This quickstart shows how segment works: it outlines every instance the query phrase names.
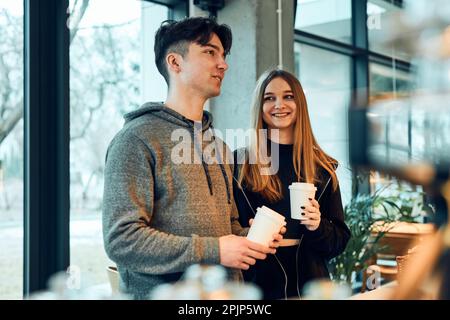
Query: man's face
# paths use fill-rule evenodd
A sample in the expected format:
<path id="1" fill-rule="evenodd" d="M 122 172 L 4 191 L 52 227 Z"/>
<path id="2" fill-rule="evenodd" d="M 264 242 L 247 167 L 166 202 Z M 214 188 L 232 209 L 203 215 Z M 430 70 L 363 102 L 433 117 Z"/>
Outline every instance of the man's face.
<path id="1" fill-rule="evenodd" d="M 210 40 L 206 45 L 202 46 L 196 43 L 191 43 L 188 52 L 182 60 L 180 78 L 184 85 L 197 93 L 201 94 L 205 99 L 218 96 L 220 93 L 221 85 L 224 78 L 225 71 L 228 69 L 228 65 L 225 60 L 224 51 L 220 38 L 214 33 Z"/>

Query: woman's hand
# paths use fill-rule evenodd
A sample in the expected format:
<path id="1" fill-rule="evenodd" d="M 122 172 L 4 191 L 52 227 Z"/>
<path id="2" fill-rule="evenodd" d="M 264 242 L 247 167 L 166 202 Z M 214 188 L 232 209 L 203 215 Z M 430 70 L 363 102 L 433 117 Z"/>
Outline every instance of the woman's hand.
<path id="1" fill-rule="evenodd" d="M 314 231 L 319 227 L 321 219 L 320 205 L 319 204 L 315 199 L 309 198 L 310 202 L 311 202 L 311 206 L 301 207 L 302 211 L 301 215 L 303 219 L 299 222 L 304 225 L 310 231 Z"/>

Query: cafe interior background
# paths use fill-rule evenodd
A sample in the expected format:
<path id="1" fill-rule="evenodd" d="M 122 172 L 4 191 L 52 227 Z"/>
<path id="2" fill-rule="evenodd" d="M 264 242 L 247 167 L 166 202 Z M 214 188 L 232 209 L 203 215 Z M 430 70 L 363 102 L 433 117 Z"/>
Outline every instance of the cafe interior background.
<path id="1" fill-rule="evenodd" d="M 78 297 L 106 298 L 117 293 L 115 275 L 103 248 L 101 221 L 104 158 L 107 145 L 123 123 L 122 115 L 137 108 L 145 101 L 164 101 L 167 89 L 154 64 L 153 35 L 162 21 L 198 15 L 216 15 L 219 22 L 230 25 L 234 35 L 232 52 L 228 59 L 230 67 L 223 85 L 221 96 L 210 101 L 206 107 L 213 114 L 218 130 L 248 128 L 250 97 L 257 77 L 268 67 L 279 65 L 298 76 L 306 93 L 314 133 L 323 149 L 339 161 L 338 173 L 347 223 L 354 234 L 345 252 L 329 263 L 333 282 L 312 284 L 311 295 L 316 298 L 445 298 L 445 272 L 437 270 L 446 254 L 445 227 L 447 217 L 444 188 L 448 173 L 448 129 L 450 125 L 448 91 L 450 87 L 450 5 L 448 1 L 398 0 L 169 0 L 149 1 L 127 0 L 64 0 L 36 1 L 0 0 L 0 299 L 32 298 L 45 293 L 47 298 Z M 425 260 L 428 266 L 418 266 L 415 272 L 406 264 L 425 247 L 429 254 Z M 423 277 L 422 288 L 403 279 Z M 437 276 L 437 288 L 425 283 Z M 237 141 L 226 141 L 233 149 L 239 146 Z"/>

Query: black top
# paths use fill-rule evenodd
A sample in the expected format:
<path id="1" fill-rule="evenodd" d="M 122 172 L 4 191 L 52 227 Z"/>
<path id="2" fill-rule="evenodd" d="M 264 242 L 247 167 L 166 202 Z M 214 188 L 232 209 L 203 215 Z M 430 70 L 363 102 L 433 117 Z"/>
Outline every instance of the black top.
<path id="1" fill-rule="evenodd" d="M 290 199 L 288 186 L 294 182 L 304 182 L 303 178 L 298 179 L 295 174 L 292 158 L 293 154 L 293 145 L 287 145 L 279 144 L 279 166 L 277 174 L 282 184 L 283 199 L 270 204 L 261 194 L 250 191 L 244 182 L 241 189 L 234 178 L 233 192 L 239 215 L 239 221 L 244 228 L 249 226 L 248 220 L 253 218 L 257 208 L 264 205 L 285 216 L 287 224 L 287 231 L 283 238 L 288 239 L 302 239 L 300 246 L 288 247 L 281 247 L 277 249 L 277 259 L 271 254 L 265 261 L 258 260 L 256 264 L 244 273 L 244 278 L 255 283 L 262 288 L 266 299 L 277 299 L 296 296 L 306 282 L 312 279 L 325 277 L 329 278 L 327 265 L 329 260 L 343 252 L 350 237 L 350 231 L 344 222 L 344 216 L 339 186 L 334 191 L 329 173 L 321 167 L 318 171 L 319 182 L 314 183 L 317 188 L 315 199 L 320 203 L 321 221 L 319 227 L 314 231 L 310 231 L 297 220 L 291 218 L 290 209 Z M 238 149 L 234 154 L 235 161 L 243 157 L 245 149 Z M 239 173 L 240 167 L 238 163 L 235 167 L 234 174 L 237 180 Z M 284 271 L 288 278 L 288 287 L 287 292 L 284 291 L 285 281 Z"/>
<path id="2" fill-rule="evenodd" d="M 286 227 L 287 231 L 283 238 L 290 239 L 298 239 L 303 232 L 298 221 L 291 218 L 290 209 L 290 193 L 288 187 L 290 185 L 294 182 L 299 182 L 296 176 L 292 160 L 293 152 L 293 145 L 278 144 L 280 157 L 279 158 L 278 176 L 281 180 L 283 196 L 284 196 L 280 201 L 273 203 L 269 203 L 261 194 L 249 191 L 247 187 L 244 184 L 243 188 L 247 197 L 252 205 L 251 209 L 242 192 L 235 192 L 235 199 L 240 215 L 240 223 L 244 226 L 248 226 L 248 220 L 254 217 L 254 212 L 256 212 L 256 208 L 260 207 L 264 205 L 279 213 L 285 217 L 287 223 Z"/>

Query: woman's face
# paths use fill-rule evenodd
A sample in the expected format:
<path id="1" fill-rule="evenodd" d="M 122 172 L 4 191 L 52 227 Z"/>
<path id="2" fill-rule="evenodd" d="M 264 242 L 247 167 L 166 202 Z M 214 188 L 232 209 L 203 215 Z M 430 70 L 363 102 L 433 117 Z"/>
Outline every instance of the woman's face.
<path id="1" fill-rule="evenodd" d="M 263 119 L 269 129 L 293 129 L 296 121 L 296 116 L 297 108 L 291 88 L 287 82 L 282 78 L 278 77 L 270 81 L 265 90 L 263 98 Z"/>

